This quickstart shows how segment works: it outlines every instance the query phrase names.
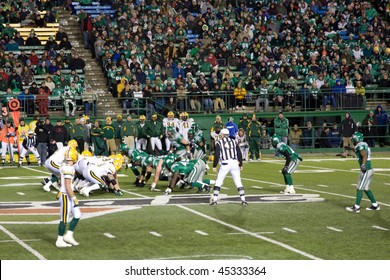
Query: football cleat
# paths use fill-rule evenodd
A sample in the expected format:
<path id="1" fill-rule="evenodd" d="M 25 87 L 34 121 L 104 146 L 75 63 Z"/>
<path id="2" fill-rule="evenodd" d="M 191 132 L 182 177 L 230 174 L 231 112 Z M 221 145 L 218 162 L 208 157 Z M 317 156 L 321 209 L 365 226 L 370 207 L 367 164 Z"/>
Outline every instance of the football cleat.
<path id="1" fill-rule="evenodd" d="M 346 207 L 346 210 L 350 212 L 356 213 L 360 213 L 360 207 L 358 208 L 354 205 L 351 207 Z"/>
<path id="2" fill-rule="evenodd" d="M 141 188 L 145 186 L 145 181 L 143 181 L 139 183 L 139 187 L 141 187 Z"/>
<path id="3" fill-rule="evenodd" d="M 162 194 L 166 195 L 170 195 L 172 191 L 172 189 L 168 188 L 164 191 L 164 193 Z"/>
<path id="4" fill-rule="evenodd" d="M 206 194 L 208 194 L 209 193 L 211 189 L 209 185 L 205 185 L 203 188 L 204 189 Z"/>
<path id="5" fill-rule="evenodd" d="M 47 183 L 48 183 L 49 179 L 48 178 L 44 178 L 43 180 L 42 178 L 41 184 L 44 185 Z"/>
<path id="6" fill-rule="evenodd" d="M 18 165 L 18 167 L 19 169 L 22 165 L 20 162 Z"/>
<path id="7" fill-rule="evenodd" d="M 68 232 L 70 231 L 66 232 L 64 236 L 63 235 L 63 239 L 65 242 L 74 246 L 78 246 L 79 244 L 73 237 L 73 232 Z"/>
<path id="8" fill-rule="evenodd" d="M 211 201 L 210 206 L 217 206 L 217 201 Z"/>
<path id="9" fill-rule="evenodd" d="M 139 181 L 138 177 L 137 179 L 136 177 L 134 184 L 135 185 L 137 186 Z"/>
<path id="10" fill-rule="evenodd" d="M 242 201 L 241 204 L 243 206 L 248 206 L 248 203 L 246 201 Z"/>
<path id="11" fill-rule="evenodd" d="M 43 185 L 43 189 L 47 192 L 50 192 L 50 186 L 49 185 L 45 185 L 44 187 Z"/>
<path id="12" fill-rule="evenodd" d="M 86 197 L 89 197 L 90 193 L 89 195 L 89 191 L 88 188 L 84 187 L 85 188 L 81 188 L 79 192 L 80 194 Z"/>
<path id="13" fill-rule="evenodd" d="M 72 245 L 73 244 L 66 243 L 63 238 L 64 237 L 58 237 L 58 238 L 55 245 L 56 245 L 56 247 L 60 248 L 71 247 Z"/>
<path id="14" fill-rule="evenodd" d="M 371 210 L 376 211 L 380 210 L 380 206 L 379 203 L 376 207 L 372 205 L 371 206 L 366 208 L 366 210 L 371 211 Z"/>

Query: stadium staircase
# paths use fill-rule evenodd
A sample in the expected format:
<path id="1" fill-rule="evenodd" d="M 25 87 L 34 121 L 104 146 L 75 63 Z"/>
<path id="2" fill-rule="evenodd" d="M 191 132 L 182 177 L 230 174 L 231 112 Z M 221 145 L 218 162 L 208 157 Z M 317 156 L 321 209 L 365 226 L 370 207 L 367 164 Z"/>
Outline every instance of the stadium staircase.
<path id="1" fill-rule="evenodd" d="M 70 12 L 59 9 L 58 14 L 58 18 L 60 25 L 64 27 L 64 31 L 68 34 L 69 40 L 74 48 L 76 49 L 79 55 L 86 63 L 85 76 L 86 83 L 90 84 L 97 93 L 98 94 L 97 113 L 98 117 L 115 116 L 122 113 L 121 107 L 117 99 L 112 97 L 111 93 L 108 91 L 108 87 L 106 83 L 106 79 L 101 68 L 94 58 L 91 58 L 91 53 L 89 49 L 84 49 L 82 35 L 80 29 L 80 25 L 77 20 L 77 16 L 71 14 Z M 82 114 L 83 110 L 76 113 Z"/>

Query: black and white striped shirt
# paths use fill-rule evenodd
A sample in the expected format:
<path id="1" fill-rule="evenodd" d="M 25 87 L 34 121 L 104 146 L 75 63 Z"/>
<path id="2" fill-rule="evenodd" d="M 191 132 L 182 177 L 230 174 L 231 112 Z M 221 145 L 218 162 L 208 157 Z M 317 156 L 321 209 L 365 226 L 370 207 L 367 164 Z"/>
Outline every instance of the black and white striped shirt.
<path id="1" fill-rule="evenodd" d="M 37 144 L 37 140 L 36 142 L 37 137 L 34 135 L 32 138 L 28 137 L 24 139 L 22 145 L 25 149 L 32 148 L 36 148 Z"/>
<path id="2" fill-rule="evenodd" d="M 232 160 L 238 160 L 240 164 L 241 167 L 242 163 L 242 156 L 241 151 L 236 141 L 235 140 L 228 137 L 224 137 L 217 142 L 215 148 L 213 167 L 216 167 L 219 161 L 221 161 L 222 165 L 225 161 Z"/>

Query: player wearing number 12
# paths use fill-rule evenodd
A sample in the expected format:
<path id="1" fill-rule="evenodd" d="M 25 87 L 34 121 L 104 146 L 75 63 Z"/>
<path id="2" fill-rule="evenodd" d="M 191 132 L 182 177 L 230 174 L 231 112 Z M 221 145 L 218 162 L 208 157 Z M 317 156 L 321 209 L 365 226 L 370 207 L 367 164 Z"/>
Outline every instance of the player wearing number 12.
<path id="1" fill-rule="evenodd" d="M 363 192 L 365 193 L 372 203 L 371 207 L 367 207 L 366 210 L 380 210 L 380 206 L 376 201 L 374 195 L 370 189 L 371 182 L 374 172 L 371 162 L 371 152 L 370 148 L 367 143 L 363 141 L 363 134 L 359 132 L 355 132 L 352 137 L 352 141 L 355 146 L 355 153 L 357 157 L 361 172 L 360 173 L 357 186 L 357 191 L 355 204 L 351 207 L 347 207 L 346 210 L 351 212 L 358 213 L 360 212 L 360 204 L 363 196 Z"/>

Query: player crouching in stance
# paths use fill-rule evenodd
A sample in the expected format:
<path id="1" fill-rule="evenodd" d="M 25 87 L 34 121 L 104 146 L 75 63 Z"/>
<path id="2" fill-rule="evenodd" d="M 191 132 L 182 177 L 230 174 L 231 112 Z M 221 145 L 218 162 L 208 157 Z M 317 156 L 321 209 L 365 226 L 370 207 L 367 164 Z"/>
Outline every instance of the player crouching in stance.
<path id="1" fill-rule="evenodd" d="M 302 160 L 302 159 L 299 154 L 295 152 L 292 148 L 283 142 L 281 141 L 280 137 L 276 135 L 272 137 L 272 144 L 275 149 L 284 157 L 286 161 L 284 166 L 281 172 L 282 172 L 286 186 L 285 190 L 280 193 L 289 194 L 295 194 L 295 190 L 293 184 L 292 176 L 291 176 L 297 168 Z"/>
<path id="2" fill-rule="evenodd" d="M 203 178 L 205 174 L 206 170 L 206 164 L 203 160 L 199 159 L 192 160 L 188 160 L 178 161 L 173 163 L 170 169 L 173 174 L 168 188 L 165 190 L 164 195 L 171 195 L 172 189 L 176 186 L 181 177 L 183 181 L 191 186 L 191 188 L 195 187 L 198 188 L 197 193 L 201 193 L 205 189 L 206 193 L 210 192 L 210 184 L 216 183 L 212 180 L 206 179 Z"/>
<path id="3" fill-rule="evenodd" d="M 115 155 L 112 161 L 107 161 L 100 164 L 89 164 L 87 168 L 83 172 L 83 177 L 88 181 L 92 183 L 91 185 L 88 185 L 80 189 L 79 193 L 87 197 L 89 197 L 91 191 L 96 190 L 103 189 L 107 186 L 109 191 L 113 191 L 115 195 L 123 196 L 123 194 L 119 187 L 117 172 L 121 169 L 124 159 L 122 155 Z"/>
<path id="4" fill-rule="evenodd" d="M 372 203 L 371 207 L 367 207 L 366 210 L 380 210 L 380 205 L 376 201 L 374 195 L 370 189 L 371 180 L 374 174 L 374 170 L 371 163 L 371 152 L 370 148 L 367 143 L 363 141 L 363 135 L 359 132 L 355 132 L 352 137 L 352 141 L 355 146 L 355 153 L 357 157 L 361 172 L 360 173 L 357 186 L 357 191 L 355 204 L 351 207 L 347 207 L 346 210 L 351 212 L 358 213 L 360 212 L 360 204 L 363 196 L 363 192 L 365 193 Z"/>
<path id="5" fill-rule="evenodd" d="M 60 174 L 59 170 L 61 165 L 65 160 L 65 156 L 69 149 L 76 149 L 78 145 L 76 141 L 72 139 L 68 142 L 68 146 L 65 146 L 59 149 L 44 162 L 45 166 L 48 171 L 52 174 L 51 177 L 50 177 L 43 179 L 42 183 L 45 183 L 43 187 L 44 191 L 50 192 L 50 187 L 52 186 L 57 189 L 59 188 L 58 185 L 58 178 Z"/>
<path id="6" fill-rule="evenodd" d="M 56 247 L 62 248 L 66 247 L 77 246 L 80 244 L 74 239 L 73 234 L 75 229 L 81 217 L 81 212 L 79 207 L 79 203 L 73 191 L 72 182 L 73 178 L 75 174 L 75 170 L 73 166 L 78 160 L 78 154 L 75 149 L 71 148 L 66 152 L 65 157 L 65 162 L 61 165 L 59 170 L 61 178 L 61 185 L 60 190 L 57 195 L 57 199 L 59 200 L 60 204 L 60 222 L 58 228 L 58 236 L 56 242 Z M 65 234 L 65 232 L 68 221 L 70 217 L 70 214 L 72 214 L 73 218 L 70 222 L 69 229 Z"/>

